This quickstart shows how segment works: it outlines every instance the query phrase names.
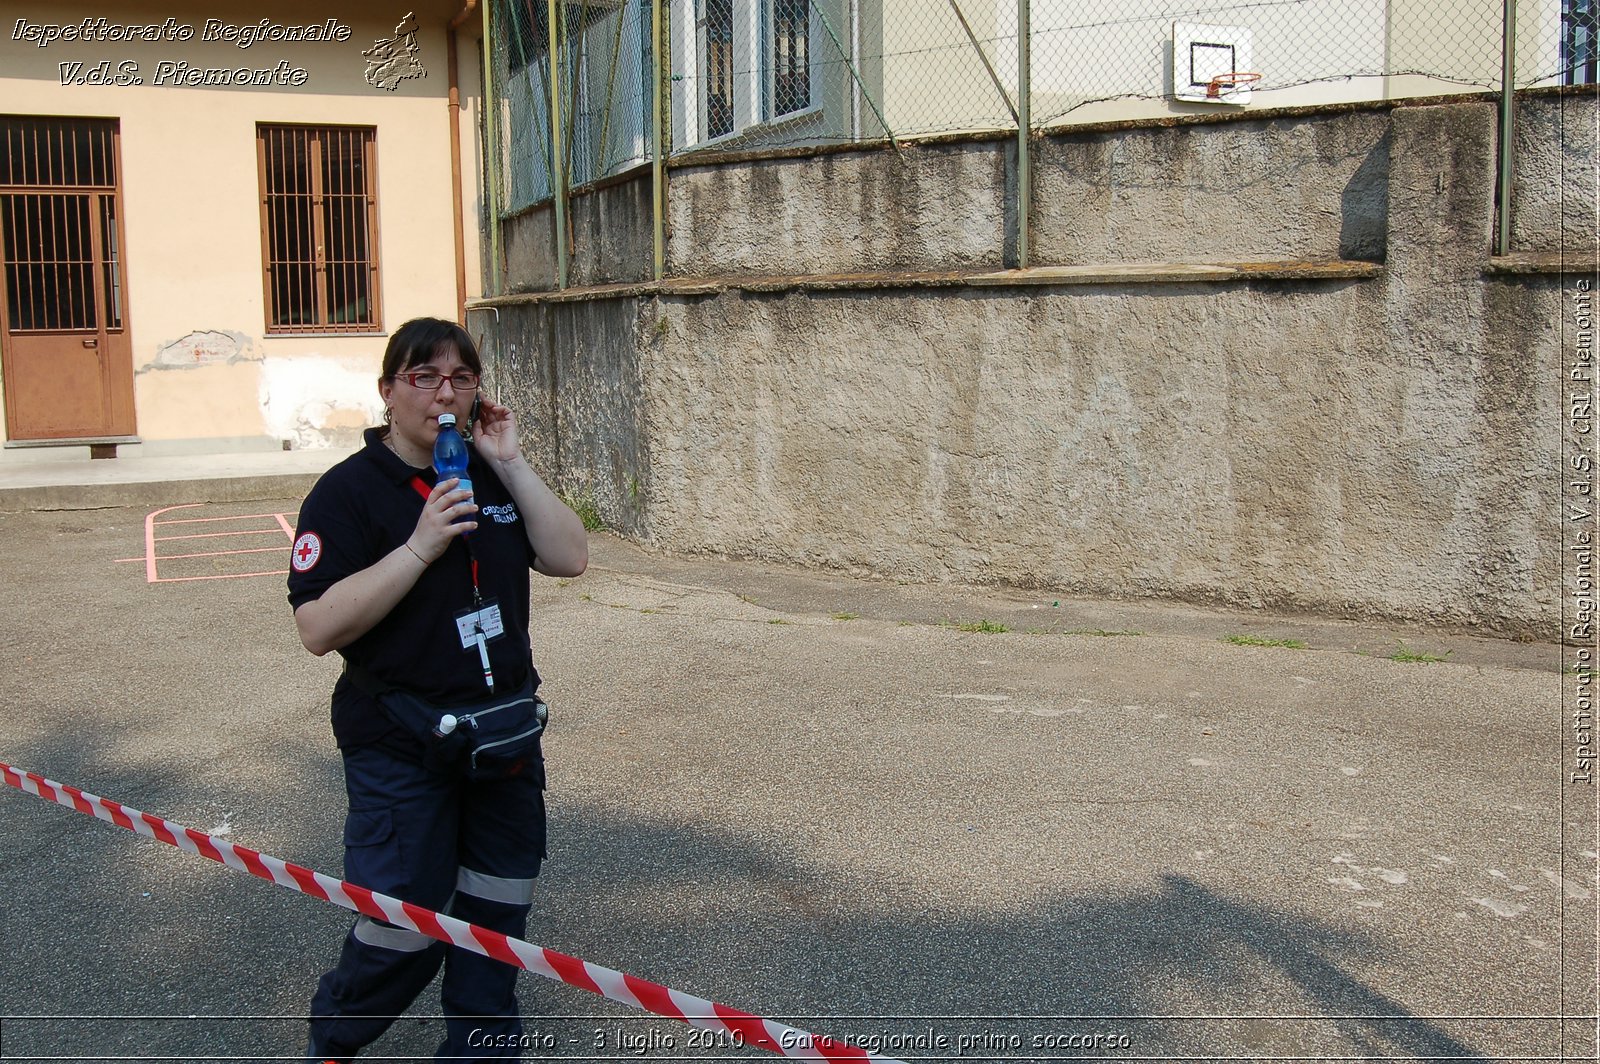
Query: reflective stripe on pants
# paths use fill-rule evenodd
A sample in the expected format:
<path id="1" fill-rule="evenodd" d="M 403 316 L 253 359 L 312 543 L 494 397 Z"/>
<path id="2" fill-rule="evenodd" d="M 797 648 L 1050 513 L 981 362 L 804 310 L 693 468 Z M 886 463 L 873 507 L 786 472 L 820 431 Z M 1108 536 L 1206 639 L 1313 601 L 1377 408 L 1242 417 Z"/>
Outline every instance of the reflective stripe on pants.
<path id="1" fill-rule="evenodd" d="M 345 776 L 350 805 L 345 834 L 345 878 L 351 882 L 456 917 L 514 937 L 525 937 L 526 918 L 545 847 L 542 761 L 536 770 L 506 780 L 474 781 L 436 774 L 387 750 L 369 746 L 345 751 Z M 484 1041 L 515 1045 L 522 1030 L 515 997 L 517 969 L 465 950 L 452 949 L 410 931 L 362 917 L 346 937 L 338 965 L 321 978 L 310 1009 L 312 1045 L 324 1059 L 346 1060 L 380 1036 L 444 966 L 441 996 L 448 1035 L 439 1055 L 457 1058 L 518 1058 L 518 1052 L 482 1049 Z"/>

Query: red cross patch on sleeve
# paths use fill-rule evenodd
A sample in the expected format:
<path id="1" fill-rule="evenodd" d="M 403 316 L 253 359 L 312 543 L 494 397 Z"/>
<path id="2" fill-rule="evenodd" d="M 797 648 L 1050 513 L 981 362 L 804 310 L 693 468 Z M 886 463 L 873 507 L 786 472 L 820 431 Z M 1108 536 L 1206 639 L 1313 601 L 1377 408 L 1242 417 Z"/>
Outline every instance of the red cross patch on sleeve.
<path id="1" fill-rule="evenodd" d="M 292 550 L 291 565 L 296 572 L 306 572 L 313 568 L 319 559 L 322 552 L 322 544 L 319 536 L 313 532 L 305 532 L 295 542 Z"/>

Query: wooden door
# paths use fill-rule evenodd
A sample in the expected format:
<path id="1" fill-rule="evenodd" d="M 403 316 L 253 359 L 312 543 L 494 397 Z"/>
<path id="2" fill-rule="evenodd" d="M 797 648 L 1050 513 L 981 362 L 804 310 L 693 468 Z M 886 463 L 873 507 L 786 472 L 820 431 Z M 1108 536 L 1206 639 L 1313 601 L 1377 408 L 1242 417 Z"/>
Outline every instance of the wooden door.
<path id="1" fill-rule="evenodd" d="M 132 438 L 134 431 L 131 343 L 125 306 L 116 124 L 113 120 L 0 117 L 0 286 L 3 290 L 3 328 L 0 332 L 8 441 L 85 441 Z"/>

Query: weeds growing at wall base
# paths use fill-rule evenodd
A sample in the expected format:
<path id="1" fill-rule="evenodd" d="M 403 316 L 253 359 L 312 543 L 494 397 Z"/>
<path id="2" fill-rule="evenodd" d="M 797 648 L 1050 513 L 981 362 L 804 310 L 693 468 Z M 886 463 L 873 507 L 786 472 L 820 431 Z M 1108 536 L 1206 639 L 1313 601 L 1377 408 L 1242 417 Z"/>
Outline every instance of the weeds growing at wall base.
<path id="1" fill-rule="evenodd" d="M 1420 651 L 1415 651 L 1407 647 L 1404 643 L 1400 643 L 1397 652 L 1389 656 L 1389 660 L 1407 663 L 1441 663 L 1446 661 L 1452 652 L 1448 651 L 1442 656 Z"/>
<path id="2" fill-rule="evenodd" d="M 587 492 L 577 495 L 558 493 L 558 497 L 579 517 L 586 531 L 598 531 L 606 528 L 605 522 L 592 495 Z"/>
<path id="3" fill-rule="evenodd" d="M 1307 645 L 1303 640 L 1291 639 L 1275 639 L 1245 634 L 1237 634 L 1224 637 L 1222 641 L 1237 646 L 1262 647 L 1272 647 L 1294 649 L 1306 649 Z"/>
<path id="4" fill-rule="evenodd" d="M 953 625 L 958 631 L 991 634 L 1000 634 L 1010 632 L 1010 628 L 1003 624 L 983 619 L 975 622 L 958 622 Z"/>

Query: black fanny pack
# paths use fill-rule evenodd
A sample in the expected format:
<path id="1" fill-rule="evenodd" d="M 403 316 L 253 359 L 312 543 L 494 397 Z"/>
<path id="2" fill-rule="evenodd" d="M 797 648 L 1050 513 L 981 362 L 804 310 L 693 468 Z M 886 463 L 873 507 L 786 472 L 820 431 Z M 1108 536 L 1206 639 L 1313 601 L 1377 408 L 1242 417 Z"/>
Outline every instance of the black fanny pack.
<path id="1" fill-rule="evenodd" d="M 548 705 L 536 695 L 532 671 L 522 687 L 467 704 L 442 707 L 399 689 L 381 689 L 363 669 L 346 666 L 354 684 L 374 697 L 388 718 L 422 744 L 425 764 L 436 771 L 458 773 L 475 780 L 509 778 L 527 770 L 542 771 L 540 740 L 548 719 Z"/>

